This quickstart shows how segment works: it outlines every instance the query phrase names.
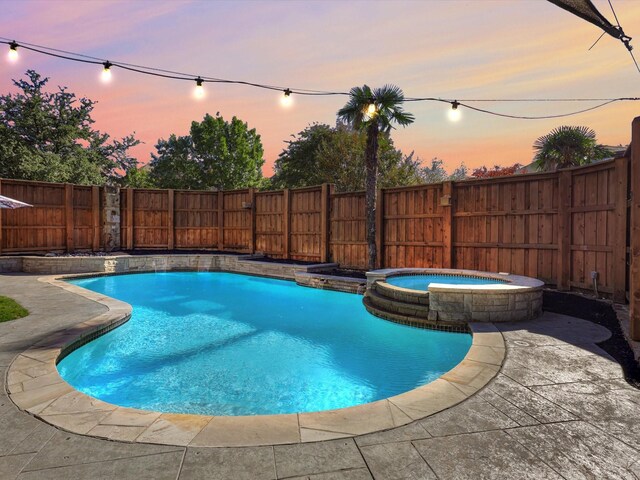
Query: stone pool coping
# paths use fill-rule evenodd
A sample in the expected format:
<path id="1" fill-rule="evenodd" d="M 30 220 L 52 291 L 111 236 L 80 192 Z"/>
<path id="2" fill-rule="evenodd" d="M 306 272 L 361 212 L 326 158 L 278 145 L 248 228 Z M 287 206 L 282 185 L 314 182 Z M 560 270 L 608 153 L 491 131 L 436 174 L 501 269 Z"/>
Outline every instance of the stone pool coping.
<path id="1" fill-rule="evenodd" d="M 6 382 L 10 398 L 19 408 L 56 427 L 68 432 L 119 441 L 184 446 L 211 447 L 250 446 L 302 443 L 348 437 L 386 430 L 410 423 L 451 407 L 473 395 L 497 375 L 505 358 L 505 344 L 501 333 L 493 324 L 469 322 L 473 337 L 471 349 L 459 364 L 435 381 L 394 397 L 348 408 L 308 413 L 253 416 L 213 416 L 154 412 L 112 405 L 77 391 L 59 376 L 56 366 L 58 359 L 68 351 L 101 335 L 130 319 L 132 307 L 126 303 L 68 283 L 62 279 L 87 275 L 44 275 L 37 279 L 103 305 L 107 311 L 39 342 L 15 358 L 8 369 Z"/>

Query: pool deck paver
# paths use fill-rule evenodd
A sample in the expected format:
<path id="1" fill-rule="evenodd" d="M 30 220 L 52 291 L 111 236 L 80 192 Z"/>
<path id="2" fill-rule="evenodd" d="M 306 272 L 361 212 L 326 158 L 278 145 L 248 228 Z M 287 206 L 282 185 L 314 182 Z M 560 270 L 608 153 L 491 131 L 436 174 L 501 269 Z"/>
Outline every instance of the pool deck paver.
<path id="1" fill-rule="evenodd" d="M 442 382 L 442 395 L 457 395 L 450 387 L 476 394 L 449 409 L 396 428 L 365 435 L 314 442 L 267 446 L 214 448 L 193 446 L 193 440 L 210 428 L 213 435 L 217 432 L 213 419 L 197 431 L 187 447 L 110 441 L 62 431 L 18 409 L 7 395 L 7 368 L 13 360 L 33 345 L 106 311 L 102 305 L 26 275 L 0 275 L 0 291 L 22 303 L 32 313 L 23 319 L 0 324 L 0 445 L 0 478 L 39 479 L 256 479 L 311 479 L 315 480 L 513 478 L 640 478 L 640 392 L 624 382 L 620 367 L 594 343 L 608 338 L 607 329 L 576 318 L 547 313 L 539 320 L 497 326 L 508 350 L 498 375 L 479 391 L 470 379 L 455 378 L 455 370 L 449 373 L 453 382 Z M 182 425 L 174 418 L 163 423 L 158 414 L 141 415 L 129 408 L 105 409 L 99 426 L 121 427 L 122 419 L 139 422 L 137 429 L 156 425 L 159 436 L 165 428 L 182 428 L 187 439 L 198 426 Z M 35 400 L 32 409 L 52 415 L 72 415 L 68 408 L 57 405 L 45 394 Z M 42 358 L 21 358 L 27 377 L 48 354 L 42 351 Z M 28 378 L 12 378 L 12 384 L 30 388 Z M 478 352 L 484 362 L 491 358 L 491 351 Z M 429 405 L 412 405 L 424 415 Z M 484 366 L 477 375 L 496 374 Z M 43 388 L 62 389 L 57 382 Z M 287 426 L 282 424 L 281 429 L 286 437 Z"/>

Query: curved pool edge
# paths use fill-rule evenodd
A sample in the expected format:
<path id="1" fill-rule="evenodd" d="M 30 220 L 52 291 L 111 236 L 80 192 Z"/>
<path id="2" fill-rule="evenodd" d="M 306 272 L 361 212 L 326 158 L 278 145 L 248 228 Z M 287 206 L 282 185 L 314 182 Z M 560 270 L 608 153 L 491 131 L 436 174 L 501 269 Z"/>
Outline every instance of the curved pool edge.
<path id="1" fill-rule="evenodd" d="M 85 275 L 48 275 L 37 279 L 103 305 L 106 311 L 57 334 L 40 341 L 16 357 L 7 370 L 7 387 L 9 396 L 17 407 L 58 428 L 72 433 L 119 441 L 181 446 L 218 447 L 258 446 L 301 443 L 356 436 L 395 428 L 429 416 L 460 403 L 484 387 L 499 371 L 506 355 L 503 336 L 492 323 L 468 322 L 473 344 L 462 361 L 435 381 L 399 395 L 374 402 L 341 409 L 295 414 L 244 416 L 214 416 L 164 413 L 117 406 L 89 396 L 75 389 L 59 376 L 56 365 L 66 353 L 126 322 L 131 316 L 132 307 L 126 303 L 61 280 Z"/>

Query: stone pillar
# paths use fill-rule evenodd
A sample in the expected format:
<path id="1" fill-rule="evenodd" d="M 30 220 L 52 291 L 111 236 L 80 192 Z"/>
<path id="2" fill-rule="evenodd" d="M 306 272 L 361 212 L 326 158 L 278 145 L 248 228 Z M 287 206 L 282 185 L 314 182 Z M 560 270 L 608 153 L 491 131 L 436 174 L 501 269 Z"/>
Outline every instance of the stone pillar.
<path id="1" fill-rule="evenodd" d="M 104 250 L 108 252 L 120 250 L 121 231 L 120 226 L 120 188 L 111 186 L 104 186 L 103 216 L 103 240 Z"/>

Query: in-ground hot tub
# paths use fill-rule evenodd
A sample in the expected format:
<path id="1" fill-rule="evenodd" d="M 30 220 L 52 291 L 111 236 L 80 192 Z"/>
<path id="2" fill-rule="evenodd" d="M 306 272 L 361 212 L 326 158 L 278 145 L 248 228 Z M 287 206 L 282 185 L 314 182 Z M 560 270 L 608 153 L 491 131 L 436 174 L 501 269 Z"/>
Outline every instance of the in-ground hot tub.
<path id="1" fill-rule="evenodd" d="M 542 292 L 543 282 L 533 278 L 503 273 L 493 273 L 469 270 L 443 269 L 419 269 L 402 268 L 378 270 L 367 273 L 367 290 L 363 302 L 368 311 L 373 314 L 391 321 L 407 324 L 447 330 L 464 331 L 469 321 L 484 322 L 498 322 L 527 320 L 540 316 L 542 309 Z"/>

